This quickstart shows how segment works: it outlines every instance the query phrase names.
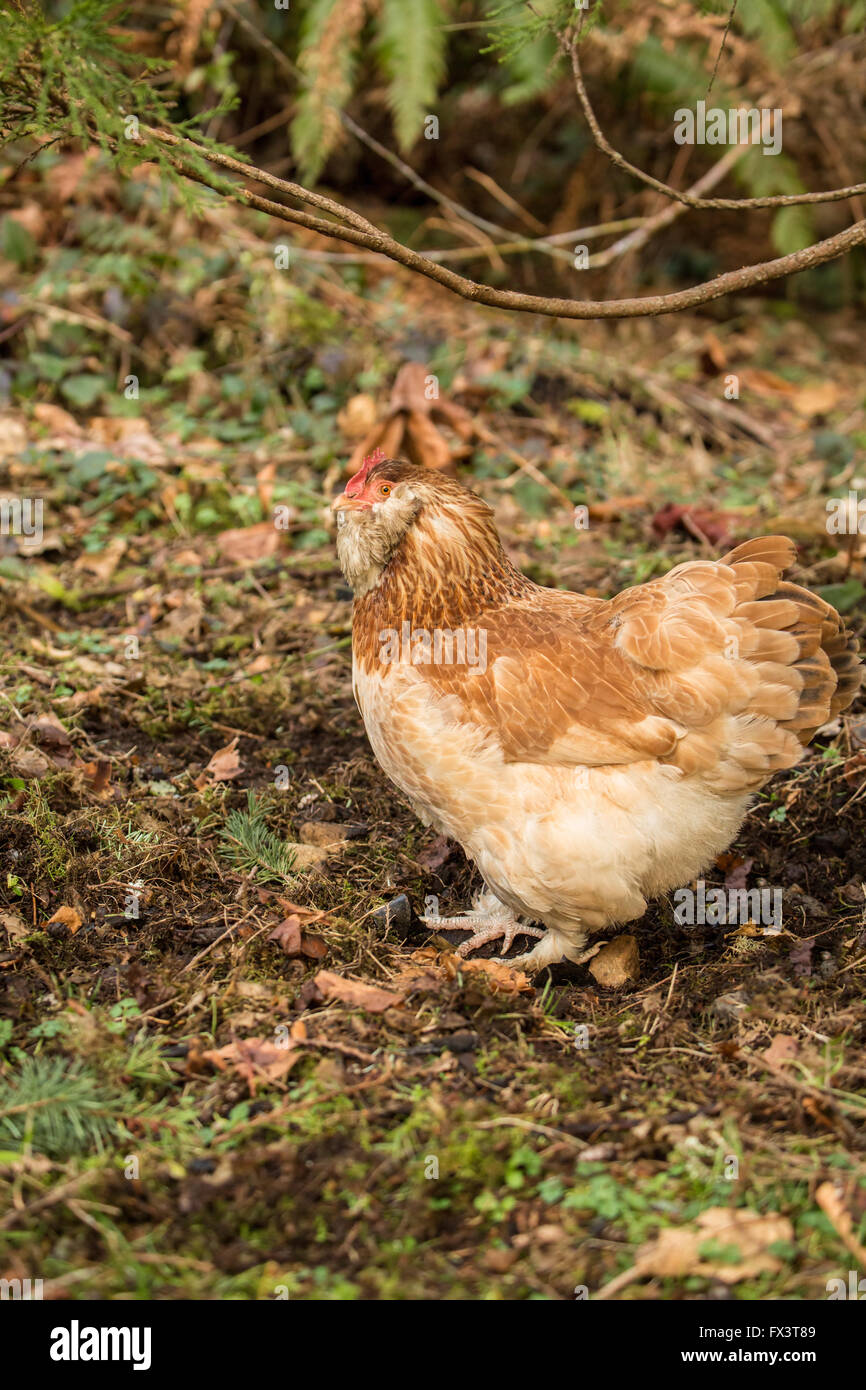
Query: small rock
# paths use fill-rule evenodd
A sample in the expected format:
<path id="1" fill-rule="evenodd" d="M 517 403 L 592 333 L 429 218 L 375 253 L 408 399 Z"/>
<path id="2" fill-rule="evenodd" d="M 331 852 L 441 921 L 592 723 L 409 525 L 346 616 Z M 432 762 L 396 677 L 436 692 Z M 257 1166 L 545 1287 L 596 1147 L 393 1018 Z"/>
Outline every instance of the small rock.
<path id="1" fill-rule="evenodd" d="M 410 931 L 412 922 L 412 912 L 409 900 L 405 894 L 401 894 L 393 900 L 376 910 L 372 915 L 372 919 L 376 926 L 385 931 L 390 927 L 395 929 L 399 937 Z"/>
<path id="2" fill-rule="evenodd" d="M 637 940 L 633 935 L 625 934 L 618 937 L 601 949 L 589 965 L 589 970 L 598 983 L 606 987 L 613 988 L 635 981 L 639 975 L 639 952 Z"/>
<path id="3" fill-rule="evenodd" d="M 300 872 L 308 869 L 321 867 L 328 859 L 333 850 L 334 846 L 328 848 L 306 844 L 297 844 L 291 846 L 294 853 L 292 868 Z"/>
<path id="4" fill-rule="evenodd" d="M 35 749 L 23 749 L 12 756 L 12 769 L 16 775 L 26 780 L 43 778 L 49 770 L 50 764 L 45 755 Z"/>
<path id="5" fill-rule="evenodd" d="M 710 1011 L 717 1016 L 726 1019 L 736 1019 L 748 1008 L 747 996 L 741 991 L 736 991 L 719 996 L 713 1001 Z"/>
<path id="6" fill-rule="evenodd" d="M 346 827 L 331 822 L 321 821 L 308 821 L 301 824 L 299 831 L 299 837 L 302 844 L 324 848 L 330 848 L 345 842 L 347 838 Z"/>

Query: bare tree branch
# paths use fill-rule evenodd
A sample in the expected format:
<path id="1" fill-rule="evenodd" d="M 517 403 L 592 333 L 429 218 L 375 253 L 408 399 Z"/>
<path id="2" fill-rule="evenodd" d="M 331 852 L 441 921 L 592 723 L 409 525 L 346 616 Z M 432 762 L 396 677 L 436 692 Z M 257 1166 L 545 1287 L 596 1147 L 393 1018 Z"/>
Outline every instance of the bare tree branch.
<path id="1" fill-rule="evenodd" d="M 866 220 L 861 220 L 844 231 L 804 249 L 773 260 L 726 273 L 691 288 L 663 295 L 604 301 L 565 299 L 492 288 L 464 277 L 393 239 L 338 203 L 251 167 L 229 156 L 168 132 L 148 127 L 148 135 L 171 150 L 170 161 L 181 174 L 243 204 L 310 231 L 374 251 L 430 279 L 469 301 L 504 309 L 578 320 L 648 317 L 684 310 L 818 266 L 837 258 L 866 243 Z M 343 221 L 330 221 L 259 196 L 246 187 L 239 187 L 227 196 L 224 186 L 201 172 L 200 161 L 208 161 L 255 182 L 261 182 L 297 200 L 332 212 Z"/>
<path id="2" fill-rule="evenodd" d="M 658 212 L 647 218 L 640 227 L 630 232 L 605 250 L 589 258 L 589 269 L 604 268 L 620 257 L 643 246 L 659 230 L 665 228 L 686 212 L 686 205 L 679 203 L 668 203 Z M 727 175 L 744 153 L 746 146 L 741 144 L 729 149 L 688 191 L 699 196 Z"/>
<path id="3" fill-rule="evenodd" d="M 615 166 L 667 197 L 698 210 L 726 210 L 763 209 L 841 201 L 866 193 L 866 183 L 822 192 L 731 199 L 719 198 L 708 199 L 675 189 L 633 165 L 611 145 L 603 133 L 588 95 L 583 77 L 579 54 L 579 44 L 588 10 L 581 10 L 577 25 L 563 34 L 553 31 L 561 49 L 571 61 L 577 95 L 596 145 Z M 537 15 L 530 2 L 529 7 Z"/>

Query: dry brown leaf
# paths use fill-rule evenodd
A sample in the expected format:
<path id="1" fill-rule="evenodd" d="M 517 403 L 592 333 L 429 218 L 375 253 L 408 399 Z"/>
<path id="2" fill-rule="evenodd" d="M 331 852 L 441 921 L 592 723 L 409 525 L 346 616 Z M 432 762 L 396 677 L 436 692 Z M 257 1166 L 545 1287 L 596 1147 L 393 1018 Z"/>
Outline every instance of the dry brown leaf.
<path id="1" fill-rule="evenodd" d="M 406 415 L 405 428 L 405 447 L 411 461 L 420 466 L 439 471 L 450 468 L 452 464 L 452 453 L 447 441 L 437 428 L 430 416 L 416 411 L 411 411 Z"/>
<path id="2" fill-rule="evenodd" d="M 512 967 L 505 963 L 489 959 L 467 960 L 455 955 L 451 959 L 459 963 L 459 969 L 463 971 L 482 973 L 486 976 L 494 992 L 501 992 L 510 994 L 530 991 L 533 987 L 528 977 L 523 971 Z"/>
<path id="3" fill-rule="evenodd" d="M 26 748 L 20 750 L 13 754 L 11 763 L 13 772 L 18 776 L 26 780 L 38 780 L 46 776 L 51 766 L 48 758 L 37 749 Z"/>
<path id="4" fill-rule="evenodd" d="M 359 393 L 352 397 L 337 415 L 337 424 L 343 434 L 352 441 L 364 438 L 376 425 L 377 412 L 375 399 L 367 393 Z"/>
<path id="5" fill-rule="evenodd" d="M 9 459 L 17 459 L 26 448 L 28 443 L 26 430 L 22 422 L 14 416 L 8 415 L 0 415 L 0 462 Z"/>
<path id="6" fill-rule="evenodd" d="M 833 382 L 827 381 L 799 388 L 791 399 L 796 411 L 807 418 L 825 414 L 836 406 L 839 399 L 839 387 Z"/>
<path id="7" fill-rule="evenodd" d="M 600 1300 L 612 1297 L 624 1287 L 642 1277 L 682 1277 L 698 1275 L 717 1279 L 726 1284 L 733 1284 L 766 1272 L 773 1273 L 783 1268 L 781 1262 L 768 1248 L 778 1242 L 791 1242 L 794 1228 L 788 1218 L 775 1214 L 765 1216 L 749 1210 L 714 1207 L 701 1212 L 694 1227 L 666 1228 L 638 1250 L 635 1265 L 609 1282 L 597 1295 Z M 705 1249 L 708 1245 L 738 1252 L 735 1261 L 713 1257 Z"/>
<path id="8" fill-rule="evenodd" d="M 284 954 L 290 957 L 301 955 L 301 927 L 300 920 L 297 915 L 291 915 L 279 923 L 268 935 L 266 939 L 279 945 Z"/>
<path id="9" fill-rule="evenodd" d="M 177 604 L 168 604 L 170 610 L 162 620 L 158 628 L 160 636 L 167 636 L 182 642 L 188 640 L 198 641 L 200 635 L 204 612 L 204 604 L 197 595 L 182 595 Z M 166 594 L 167 603 L 171 596 Z"/>
<path id="10" fill-rule="evenodd" d="M 324 920 L 327 915 L 324 910 L 308 908 L 293 903 L 283 897 L 277 897 L 276 900 L 279 906 L 287 916 L 296 915 L 303 925 L 313 924 Z M 274 896 L 272 890 L 262 889 L 258 891 L 260 898 L 263 902 Z"/>
<path id="11" fill-rule="evenodd" d="M 273 460 L 263 465 L 256 474 L 256 491 L 264 513 L 270 513 L 277 466 Z"/>
<path id="12" fill-rule="evenodd" d="M 786 1062 L 789 1062 L 796 1057 L 799 1050 L 798 1040 L 793 1036 L 779 1034 L 774 1037 L 770 1045 L 761 1054 L 765 1061 L 771 1066 L 779 1066 Z"/>
<path id="13" fill-rule="evenodd" d="M 33 409 L 33 417 L 53 433 L 60 435 L 67 435 L 73 438 L 81 438 L 83 434 L 82 429 L 72 415 L 64 409 L 51 403 L 37 403 Z"/>
<path id="14" fill-rule="evenodd" d="M 204 770 L 204 775 L 216 782 L 223 782 L 230 781 L 239 776 L 243 769 L 241 760 L 237 750 L 238 736 L 235 736 L 229 744 L 215 753 Z"/>
<path id="15" fill-rule="evenodd" d="M 844 1202 L 840 1189 L 833 1182 L 824 1182 L 818 1188 L 815 1194 L 816 1201 L 830 1221 L 846 1247 L 861 1266 L 866 1268 L 866 1250 L 856 1237 L 854 1221 Z"/>
<path id="16" fill-rule="evenodd" d="M 751 368 L 740 373 L 741 382 L 757 395 L 768 397 L 779 396 L 791 397 L 796 394 L 798 388 L 791 382 L 775 373 L 760 368 Z"/>
<path id="17" fill-rule="evenodd" d="M 30 733 L 40 745 L 51 749 L 62 750 L 70 748 L 71 744 L 69 735 L 63 725 L 58 720 L 46 715 L 35 720 L 29 726 Z"/>
<path id="18" fill-rule="evenodd" d="M 231 1068 L 247 1082 L 251 1096 L 255 1095 L 257 1084 L 263 1081 L 278 1082 L 292 1069 L 300 1055 L 291 1045 L 291 1038 L 288 1046 L 281 1046 L 268 1038 L 251 1038 L 243 1040 L 237 1040 L 219 1049 L 208 1050 L 201 1054 L 202 1060 L 209 1062 L 221 1071 Z"/>
<path id="19" fill-rule="evenodd" d="M 26 923 L 18 912 L 4 911 L 0 913 L 0 927 L 6 930 L 10 945 L 14 945 L 29 934 L 34 929 Z"/>
<path id="20" fill-rule="evenodd" d="M 104 549 L 96 553 L 83 553 L 75 563 L 75 567 L 84 569 L 91 573 L 101 582 L 107 581 L 114 573 L 127 548 L 127 540 L 123 537 L 115 537 Z"/>
<path id="21" fill-rule="evenodd" d="M 793 1226 L 786 1217 L 777 1215 L 765 1216 L 752 1211 L 719 1207 L 707 1209 L 697 1218 L 697 1229 L 669 1228 L 662 1230 L 656 1240 L 647 1244 L 638 1254 L 638 1265 L 643 1271 L 660 1277 L 703 1274 L 731 1284 L 764 1272 L 775 1272 L 782 1267 L 779 1259 L 768 1252 L 769 1245 L 793 1239 Z M 711 1242 L 718 1246 L 736 1248 L 740 1257 L 736 1263 L 705 1258 L 700 1251 Z"/>
<path id="22" fill-rule="evenodd" d="M 254 676 L 264 674 L 273 668 L 274 662 L 273 658 L 266 653 L 262 653 L 232 679 L 235 680 L 242 680 L 250 678 Z"/>
<path id="23" fill-rule="evenodd" d="M 283 545 L 283 533 L 278 530 L 273 523 L 269 521 L 242 528 L 234 528 L 221 533 L 215 538 L 221 558 L 230 563 L 240 565 L 253 564 L 277 554 Z"/>
<path id="24" fill-rule="evenodd" d="M 66 906 L 60 906 L 49 920 L 47 925 L 58 924 L 66 926 L 73 935 L 78 931 L 83 922 L 82 916 L 74 907 Z"/>
<path id="25" fill-rule="evenodd" d="M 322 970 L 316 975 L 314 983 L 324 998 L 331 999 L 372 1012 L 381 1012 L 402 1002 L 402 995 L 381 988 L 345 978 L 333 972 Z"/>
<path id="26" fill-rule="evenodd" d="M 464 408 L 441 396 L 427 368 L 420 363 L 410 362 L 400 368 L 393 384 L 388 412 L 378 424 L 374 419 L 365 431 L 358 430 L 358 441 L 347 466 L 347 472 L 356 473 L 364 458 L 380 447 L 386 457 L 407 457 L 418 465 L 437 470 L 452 469 L 455 459 L 469 453 L 468 442 L 476 431 L 472 418 Z M 465 443 L 453 450 L 437 426 L 446 422 Z M 370 408 L 365 404 L 355 408 L 359 419 Z M 347 416 L 345 423 L 347 434 L 353 421 Z"/>

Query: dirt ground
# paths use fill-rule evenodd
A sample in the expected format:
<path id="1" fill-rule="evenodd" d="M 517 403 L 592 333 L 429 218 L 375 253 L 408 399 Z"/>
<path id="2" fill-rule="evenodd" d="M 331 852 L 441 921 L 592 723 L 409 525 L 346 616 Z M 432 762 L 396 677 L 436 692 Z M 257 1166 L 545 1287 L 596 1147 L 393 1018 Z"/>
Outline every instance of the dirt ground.
<path id="1" fill-rule="evenodd" d="M 866 614 L 862 541 L 827 536 L 825 504 L 865 474 L 866 403 L 852 320 L 734 304 L 716 319 L 557 332 L 456 305 L 422 285 L 360 296 L 324 272 L 289 307 L 301 342 L 283 412 L 249 422 L 242 388 L 211 401 L 201 362 L 179 377 L 182 409 L 162 400 L 90 414 L 43 383 L 0 416 L 3 491 L 45 499 L 45 533 L 36 547 L 7 535 L 0 567 L 0 797 L 0 1276 L 44 1275 L 46 1296 L 79 1298 L 544 1299 L 825 1298 L 827 1282 L 862 1261 L 866 1227 L 864 1060 L 866 953 L 866 716 L 863 703 L 820 734 L 800 766 L 770 783 L 710 884 L 782 889 L 783 928 L 679 926 L 665 900 L 630 927 L 641 953 L 637 978 L 607 989 L 584 966 L 557 967 L 533 980 L 483 959 L 463 960 L 418 918 L 432 894 L 444 914 L 465 907 L 478 885 L 460 849 L 424 830 L 373 762 L 350 691 L 351 602 L 336 565 L 327 507 L 356 441 L 350 411 L 382 410 L 399 363 L 449 343 L 436 365 L 447 394 L 484 425 L 457 469 L 493 503 L 511 555 L 536 579 L 607 596 L 692 556 L 723 554 L 727 539 L 786 529 L 800 545 L 800 578 L 842 604 L 859 630 Z M 755 1217 L 748 1243 L 712 1225 L 718 1208 Z M 739 400 L 723 395 L 730 372 L 740 375 Z M 588 528 L 574 527 L 573 506 L 587 506 Z M 285 506 L 286 530 L 274 530 L 272 507 Z M 201 315 L 224 314 L 217 289 Z"/>

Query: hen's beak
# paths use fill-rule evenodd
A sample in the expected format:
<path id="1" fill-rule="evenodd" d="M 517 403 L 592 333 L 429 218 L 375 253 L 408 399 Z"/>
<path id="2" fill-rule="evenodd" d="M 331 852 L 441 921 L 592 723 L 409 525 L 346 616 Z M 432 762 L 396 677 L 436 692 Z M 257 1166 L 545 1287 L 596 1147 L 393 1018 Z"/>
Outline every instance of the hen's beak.
<path id="1" fill-rule="evenodd" d="M 336 497 L 332 504 L 332 511 L 338 513 L 351 510 L 358 511 L 371 509 L 371 504 L 359 497 L 350 496 L 344 492 Z"/>

